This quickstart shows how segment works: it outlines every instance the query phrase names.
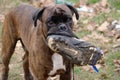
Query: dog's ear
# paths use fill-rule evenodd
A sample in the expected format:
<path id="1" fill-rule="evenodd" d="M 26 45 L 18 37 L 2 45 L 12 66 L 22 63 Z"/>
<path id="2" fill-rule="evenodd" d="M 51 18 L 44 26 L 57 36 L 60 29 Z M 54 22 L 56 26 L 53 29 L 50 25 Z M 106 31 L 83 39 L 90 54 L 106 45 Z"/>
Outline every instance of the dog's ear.
<path id="1" fill-rule="evenodd" d="M 41 20 L 43 12 L 44 12 L 45 8 L 45 7 L 41 9 L 36 11 L 33 16 L 34 25 L 36 28 L 37 25 L 37 21 L 38 19 Z"/>
<path id="2" fill-rule="evenodd" d="M 68 4 L 65 5 L 71 10 L 74 15 L 74 12 L 77 20 L 79 19 L 79 15 L 77 10 L 72 6 Z"/>

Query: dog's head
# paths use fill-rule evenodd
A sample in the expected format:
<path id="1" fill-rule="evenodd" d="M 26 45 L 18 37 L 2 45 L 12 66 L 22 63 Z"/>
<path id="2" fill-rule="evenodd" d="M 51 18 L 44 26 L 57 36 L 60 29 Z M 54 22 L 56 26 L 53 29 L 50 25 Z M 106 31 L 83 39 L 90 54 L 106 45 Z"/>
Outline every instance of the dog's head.
<path id="1" fill-rule="evenodd" d="M 73 22 L 72 17 L 74 13 L 75 15 L 77 20 L 79 19 L 79 15 L 76 9 L 73 7 L 67 4 L 58 4 L 56 5 L 45 7 L 35 12 L 34 16 L 33 17 L 34 22 L 34 26 L 37 26 L 37 20 L 40 20 L 41 21 L 43 25 L 44 31 L 46 31 L 45 34 L 46 36 L 51 35 L 63 35 L 72 37 L 76 37 L 72 31 L 73 27 Z"/>
<path id="2" fill-rule="evenodd" d="M 76 9 L 73 7 L 67 4 L 57 4 L 57 5 L 45 7 L 40 10 L 36 11 L 33 17 L 34 22 L 34 26 L 37 26 L 37 20 L 40 20 L 42 24 L 43 32 L 45 33 L 43 33 L 45 36 L 47 40 L 48 38 L 48 44 L 49 48 L 52 48 L 50 49 L 56 52 L 61 52 L 63 56 L 69 58 L 67 59 L 72 59 L 73 63 L 78 64 L 78 65 L 83 63 L 84 64 L 88 64 L 90 62 L 91 65 L 91 61 L 88 60 L 90 60 L 96 64 L 96 61 L 101 57 L 101 53 L 100 56 L 97 56 L 97 55 L 101 52 L 99 50 L 95 51 L 94 50 L 94 49 L 98 49 L 97 48 L 93 46 L 93 50 L 91 52 L 91 47 L 92 45 L 82 41 L 76 40 L 77 37 L 76 36 L 73 32 L 73 22 L 72 18 L 75 13 L 75 15 L 77 20 L 79 19 L 79 15 Z M 92 56 L 92 59 L 89 58 Z M 92 54 L 95 53 L 94 55 Z M 96 59 L 96 55 L 97 57 Z M 94 58 L 95 57 L 95 60 Z"/>

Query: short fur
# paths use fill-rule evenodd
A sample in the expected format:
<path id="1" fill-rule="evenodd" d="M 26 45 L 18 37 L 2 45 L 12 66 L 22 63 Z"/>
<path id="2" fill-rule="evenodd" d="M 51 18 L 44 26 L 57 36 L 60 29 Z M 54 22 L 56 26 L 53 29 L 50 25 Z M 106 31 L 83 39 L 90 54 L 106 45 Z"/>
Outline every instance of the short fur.
<path id="1" fill-rule="evenodd" d="M 25 75 L 24 74 L 25 80 L 33 80 L 34 77 L 34 80 L 47 80 L 48 76 L 48 74 L 52 69 L 53 67 L 51 57 L 53 54 L 53 53 L 49 48 L 46 43 L 46 39 L 48 31 L 48 27 L 46 25 L 47 18 L 54 14 L 53 13 L 55 8 L 60 8 L 62 11 L 62 9 L 66 11 L 66 14 L 69 14 L 72 18 L 73 13 L 75 12 L 77 18 L 77 20 L 79 16 L 77 12 L 71 9 L 73 7 L 66 5 L 56 5 L 43 8 L 39 9 L 33 7 L 28 5 L 22 5 L 16 8 L 5 16 L 5 20 L 3 25 L 2 36 L 2 65 L 3 63 L 2 70 L 2 80 L 7 80 L 8 76 L 9 67 L 8 67 L 10 60 L 11 57 L 14 51 L 17 41 L 20 40 L 26 53 L 25 54 L 23 64 L 24 71 Z M 67 69 L 65 73 L 61 75 L 60 79 L 63 80 L 71 80 L 71 72 L 73 67 L 72 66 L 68 60 L 64 60 L 64 64 L 66 65 Z M 70 33 L 71 36 L 75 36 L 74 35 L 72 32 L 72 31 L 67 32 Z M 73 27 L 73 21 L 72 24 L 69 26 Z M 32 77 L 31 75 L 32 73 Z"/>

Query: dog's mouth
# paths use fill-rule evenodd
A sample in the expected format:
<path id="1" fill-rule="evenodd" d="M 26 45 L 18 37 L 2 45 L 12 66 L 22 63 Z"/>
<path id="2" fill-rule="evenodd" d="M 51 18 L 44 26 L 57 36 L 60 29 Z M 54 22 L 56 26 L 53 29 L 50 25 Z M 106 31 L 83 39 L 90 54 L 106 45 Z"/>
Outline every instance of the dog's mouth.
<path id="1" fill-rule="evenodd" d="M 100 58 L 101 60 L 102 53 L 100 49 L 94 46 L 89 43 L 88 43 L 85 41 L 79 39 L 75 37 L 72 37 L 60 35 L 49 35 L 47 38 L 48 45 L 50 48 L 52 50 L 57 53 L 58 53 L 64 57 L 68 59 L 73 63 L 77 65 L 87 65 L 87 64 L 91 65 L 95 65 Z"/>
<path id="2" fill-rule="evenodd" d="M 55 35 L 58 36 L 70 37 L 74 37 L 77 38 L 77 36 L 70 30 L 66 31 L 62 31 L 56 28 L 57 29 L 53 29 L 53 28 L 49 30 L 47 34 L 48 37 L 51 36 Z"/>

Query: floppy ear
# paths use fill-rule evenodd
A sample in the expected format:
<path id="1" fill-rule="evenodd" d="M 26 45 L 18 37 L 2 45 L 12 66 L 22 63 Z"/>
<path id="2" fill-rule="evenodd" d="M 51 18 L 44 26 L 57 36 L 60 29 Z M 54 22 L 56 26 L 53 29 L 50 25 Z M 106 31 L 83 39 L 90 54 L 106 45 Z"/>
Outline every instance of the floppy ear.
<path id="1" fill-rule="evenodd" d="M 68 4 L 65 5 L 71 10 L 74 15 L 74 12 L 77 20 L 79 19 L 79 15 L 77 10 L 72 6 Z"/>
<path id="2" fill-rule="evenodd" d="M 45 8 L 45 7 L 41 9 L 36 11 L 33 16 L 34 25 L 36 28 L 37 24 L 37 19 L 41 20 L 43 12 L 44 12 Z"/>

